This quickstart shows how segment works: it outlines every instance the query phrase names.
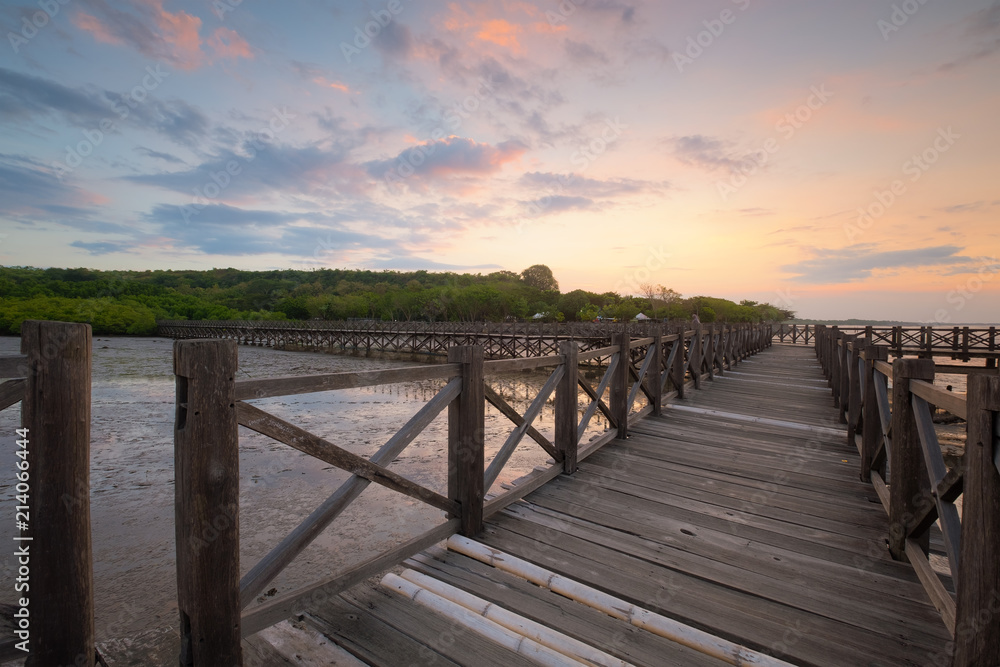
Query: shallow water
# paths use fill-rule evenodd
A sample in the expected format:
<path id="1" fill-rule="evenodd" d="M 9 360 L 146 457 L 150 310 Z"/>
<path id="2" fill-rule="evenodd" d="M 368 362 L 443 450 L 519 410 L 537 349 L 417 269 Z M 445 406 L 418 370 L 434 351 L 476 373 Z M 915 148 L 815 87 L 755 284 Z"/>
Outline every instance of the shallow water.
<path id="1" fill-rule="evenodd" d="M 123 638 L 177 623 L 174 557 L 173 410 L 172 340 L 156 338 L 95 338 L 93 344 L 91 456 L 91 498 L 98 641 Z M 240 427 L 240 491 L 241 569 L 244 573 L 347 478 L 348 474 L 277 442 Z M 262 399 L 253 404 L 367 458 L 444 385 L 444 380 Z M 443 519 L 443 512 L 373 484 L 271 586 L 281 594 L 371 557 L 426 530 Z M 413 362 L 240 346 L 239 351 L 240 379 L 399 367 Z M 447 410 L 412 443 L 391 469 L 442 494 L 446 492 Z M 15 428 L 20 424 L 17 406 L 0 413 L 0 503 L 12 508 Z M 548 376 L 544 371 L 491 378 L 490 383 L 522 414 Z M 526 437 L 497 482 L 509 482 L 547 461 L 548 455 Z M 487 462 L 514 425 L 487 405 Z M 0 555 L 0 601 L 13 601 L 13 551 Z M 15 531 L 13 511 L 0 516 L 0 538 L 10 544 Z M 553 431 L 551 402 L 534 425 L 551 439 Z M 0 354 L 19 353 L 19 338 L 0 337 Z M 588 436 L 601 432 L 608 424 L 595 416 Z"/>

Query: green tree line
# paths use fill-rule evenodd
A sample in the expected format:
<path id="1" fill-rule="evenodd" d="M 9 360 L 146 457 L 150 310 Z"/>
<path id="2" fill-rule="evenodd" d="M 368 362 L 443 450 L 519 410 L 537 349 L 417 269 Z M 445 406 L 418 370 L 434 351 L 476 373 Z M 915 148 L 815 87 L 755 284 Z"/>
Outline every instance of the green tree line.
<path id="1" fill-rule="evenodd" d="M 687 298 L 664 286 L 642 285 L 640 296 L 574 290 L 563 294 L 549 267 L 536 264 L 519 273 L 500 271 L 486 274 L 416 271 L 378 271 L 338 269 L 246 271 L 231 268 L 206 270 L 102 271 L 80 268 L 0 267 L 0 332 L 17 334 L 24 319 L 48 319 L 91 323 L 95 334 L 154 335 L 158 319 L 222 320 L 226 319 L 323 320 L 367 319 L 409 321 L 507 321 L 541 319 L 547 321 L 631 320 L 641 313 L 655 319 L 688 319 L 695 312 L 703 322 L 742 322 L 779 321 L 795 315 L 769 304 L 698 296 Z"/>

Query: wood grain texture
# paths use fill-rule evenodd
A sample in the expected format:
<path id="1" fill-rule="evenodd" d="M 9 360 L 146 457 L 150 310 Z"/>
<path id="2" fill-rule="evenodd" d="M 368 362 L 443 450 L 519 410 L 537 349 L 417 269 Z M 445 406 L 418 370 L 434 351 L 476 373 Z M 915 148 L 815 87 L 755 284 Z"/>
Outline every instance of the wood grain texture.
<path id="1" fill-rule="evenodd" d="M 919 435 L 910 397 L 910 380 L 934 380 L 934 361 L 919 359 L 897 359 L 893 365 L 892 410 L 892 444 L 889 467 L 891 476 L 889 480 L 891 520 L 889 540 L 890 551 L 896 559 L 906 559 L 906 527 L 911 518 L 920 513 L 924 507 L 934 502 L 930 492 L 930 484 L 921 450 Z M 929 536 L 925 535 L 916 539 L 926 555 L 929 545 Z"/>
<path id="2" fill-rule="evenodd" d="M 876 391 L 874 363 L 878 360 L 884 360 L 888 358 L 888 348 L 870 345 L 864 349 L 864 394 L 862 405 L 863 424 L 862 429 L 862 445 L 860 466 L 861 470 L 860 474 L 862 481 L 870 481 L 875 452 L 882 440 L 882 424 Z M 884 466 L 878 470 L 884 477 L 885 473 Z"/>
<path id="3" fill-rule="evenodd" d="M 484 374 L 483 349 L 478 346 L 451 347 L 448 352 L 448 362 L 461 364 L 462 391 L 458 398 L 449 405 L 449 457 L 448 480 L 449 498 L 460 505 L 461 534 L 468 536 L 476 535 L 482 529 L 485 488 L 485 452 L 484 448 L 485 420 Z"/>
<path id="4" fill-rule="evenodd" d="M 555 443 L 558 456 L 554 457 L 557 462 L 561 461 L 565 473 L 572 474 L 577 468 L 579 438 L 577 421 L 579 397 L 578 347 L 575 342 L 564 342 L 561 346 L 561 353 L 564 359 L 564 372 L 563 377 L 556 391 L 555 422 Z"/>
<path id="5" fill-rule="evenodd" d="M 236 342 L 223 340 L 175 341 L 174 350 L 174 372 L 177 378 L 176 415 L 174 434 L 175 456 L 175 518 L 178 603 L 181 620 L 181 664 L 197 667 L 212 665 L 240 665 L 242 660 L 239 583 L 239 475 L 238 434 L 234 378 L 238 367 Z"/>
<path id="6" fill-rule="evenodd" d="M 1000 551 L 1000 474 L 994 462 L 1000 447 L 1000 428 L 997 414 L 1000 410 L 1000 378 L 974 374 L 969 379 L 968 401 L 969 405 L 968 438 L 966 446 L 961 548 L 962 564 L 959 577 L 956 624 L 956 649 L 952 667 L 965 667 L 995 663 L 1000 655 L 1000 571 L 997 567 L 997 555 Z"/>
<path id="7" fill-rule="evenodd" d="M 30 595 L 21 593 L 31 601 L 30 650 L 26 666 L 92 664 L 95 651 L 93 569 L 91 537 L 90 481 L 91 353 L 91 325 L 29 320 L 21 325 L 21 349 L 31 370 L 26 377 L 21 412 L 22 428 L 28 428 L 26 450 L 28 496 L 26 518 L 30 530 L 16 533 L 15 538 L 30 537 L 31 541 L 15 541 L 10 547 L 12 554 L 17 550 L 30 555 Z M 10 520 L 14 520 L 14 503 L 10 503 Z"/>
<path id="8" fill-rule="evenodd" d="M 628 416 L 629 370 L 631 366 L 629 339 L 626 334 L 616 334 L 614 340 L 619 347 L 618 356 L 618 363 L 615 368 L 611 380 L 610 411 L 613 416 L 611 421 L 618 428 L 618 437 L 623 439 L 627 437 L 628 429 Z"/>

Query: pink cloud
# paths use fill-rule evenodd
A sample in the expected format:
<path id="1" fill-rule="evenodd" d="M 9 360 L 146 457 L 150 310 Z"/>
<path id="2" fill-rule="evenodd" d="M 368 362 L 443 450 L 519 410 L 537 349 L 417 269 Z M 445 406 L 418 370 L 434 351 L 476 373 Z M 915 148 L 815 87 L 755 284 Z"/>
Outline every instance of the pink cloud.
<path id="1" fill-rule="evenodd" d="M 322 76 L 317 76 L 312 79 L 312 82 L 322 87 L 332 88 L 345 93 L 355 93 L 347 85 L 336 81 L 331 81 Z"/>
<path id="2" fill-rule="evenodd" d="M 505 164 L 520 159 L 526 151 L 526 146 L 516 141 L 505 141 L 494 146 L 462 137 L 452 136 L 441 140 L 426 142 L 407 148 L 393 158 L 369 162 L 364 165 L 370 175 L 387 183 L 394 182 L 421 190 L 435 180 L 445 180 L 454 186 L 456 179 L 469 181 L 468 186 L 473 186 L 477 180 L 500 171 Z"/>
<path id="3" fill-rule="evenodd" d="M 163 7 L 165 0 L 139 0 L 126 8 L 104 3 L 94 4 L 90 9 L 92 13 L 77 11 L 73 17 L 74 25 L 103 43 L 129 46 L 145 56 L 159 59 L 178 69 L 194 70 L 218 59 L 253 58 L 253 52 L 249 44 L 234 30 L 220 26 L 204 41 L 201 35 L 202 19 L 181 10 L 172 13 Z"/>
<path id="4" fill-rule="evenodd" d="M 89 33 L 99 42 L 111 44 L 120 44 L 125 43 L 123 39 L 113 33 L 109 27 L 104 24 L 97 18 L 84 12 L 80 11 L 73 16 L 72 21 L 76 27 Z"/>
<path id="5" fill-rule="evenodd" d="M 451 32 L 468 34 L 470 38 L 469 44 L 488 43 L 502 47 L 514 54 L 522 54 L 526 51 L 520 39 L 525 33 L 546 34 L 565 31 L 567 26 L 557 26 L 550 23 L 537 7 L 526 2 L 502 2 L 502 7 L 488 4 L 479 5 L 471 9 L 452 2 L 448 7 L 450 14 L 443 22 L 444 28 Z M 495 16 L 498 11 L 502 16 Z"/>
<path id="6" fill-rule="evenodd" d="M 202 19 L 190 15 L 182 11 L 172 14 L 157 5 L 155 15 L 157 26 L 164 42 L 170 49 L 176 66 L 182 69 L 194 69 L 200 66 L 205 58 L 201 48 L 201 39 L 199 33 Z"/>

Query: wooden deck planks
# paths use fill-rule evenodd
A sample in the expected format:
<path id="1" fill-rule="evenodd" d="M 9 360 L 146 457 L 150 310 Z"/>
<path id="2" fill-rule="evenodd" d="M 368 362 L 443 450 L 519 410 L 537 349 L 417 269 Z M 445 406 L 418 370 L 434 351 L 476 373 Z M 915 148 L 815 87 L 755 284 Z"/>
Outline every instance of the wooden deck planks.
<path id="1" fill-rule="evenodd" d="M 646 418 L 634 426 L 628 441 L 617 441 L 581 463 L 577 475 L 557 478 L 489 522 L 483 542 L 637 603 L 649 603 L 656 611 L 802 665 L 921 665 L 943 649 L 949 635 L 909 565 L 891 560 L 884 546 L 889 526 L 873 489 L 857 479 L 857 451 L 832 433 L 802 431 L 775 424 L 752 423 L 723 415 L 759 416 L 842 430 L 829 394 L 784 385 L 822 386 L 820 373 L 812 362 L 805 368 L 794 365 L 811 359 L 811 351 L 775 347 L 736 367 L 741 377 L 763 382 L 714 381 L 678 403 L 717 411 L 713 416 L 667 409 L 661 418 Z M 670 589 L 663 603 L 648 598 L 652 591 Z"/>

